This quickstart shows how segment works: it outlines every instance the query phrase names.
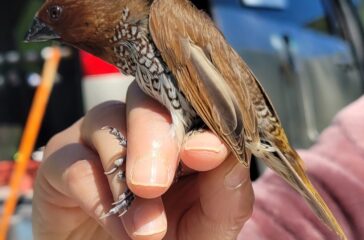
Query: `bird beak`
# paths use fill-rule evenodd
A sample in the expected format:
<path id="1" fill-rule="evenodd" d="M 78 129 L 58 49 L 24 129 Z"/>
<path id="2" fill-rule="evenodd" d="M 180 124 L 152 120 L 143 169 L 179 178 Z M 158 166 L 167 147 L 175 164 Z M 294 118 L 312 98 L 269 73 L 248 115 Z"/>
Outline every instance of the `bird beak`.
<path id="1" fill-rule="evenodd" d="M 32 24 L 25 37 L 24 41 L 28 43 L 29 42 L 40 42 L 44 41 L 60 39 L 60 37 L 56 32 L 55 34 L 54 30 L 36 17 L 33 20 Z"/>

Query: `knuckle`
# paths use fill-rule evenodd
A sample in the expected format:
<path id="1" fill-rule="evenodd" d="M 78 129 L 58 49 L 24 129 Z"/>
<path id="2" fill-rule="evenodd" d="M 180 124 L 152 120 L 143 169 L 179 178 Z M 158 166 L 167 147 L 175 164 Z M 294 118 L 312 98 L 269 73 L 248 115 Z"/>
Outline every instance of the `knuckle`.
<path id="1" fill-rule="evenodd" d="M 79 183 L 83 181 L 89 177 L 93 175 L 93 171 L 91 165 L 86 163 L 88 162 L 86 160 L 82 160 L 74 163 L 68 168 L 64 175 L 64 179 L 65 181 L 68 186 L 73 185 L 79 185 Z"/>
<path id="2" fill-rule="evenodd" d="M 103 116 L 111 115 L 111 116 L 115 114 L 115 112 L 118 113 L 124 110 L 125 106 L 122 102 L 114 100 L 112 101 L 107 101 L 98 105 L 94 107 L 86 113 L 85 118 L 85 122 L 89 124 L 89 121 L 93 122 L 96 120 L 101 121 L 106 118 Z"/>
<path id="3" fill-rule="evenodd" d="M 46 146 L 45 152 L 47 152 L 50 146 L 51 147 L 59 145 L 60 142 L 62 138 L 63 132 L 59 132 L 61 133 L 58 133 L 52 136 L 47 143 Z"/>
<path id="4" fill-rule="evenodd" d="M 64 132 L 59 132 L 50 138 L 45 147 L 44 152 L 44 156 L 45 156 L 43 160 L 44 161 L 49 158 L 54 151 L 60 148 L 64 145 Z"/>
<path id="5" fill-rule="evenodd" d="M 86 113 L 84 120 L 81 126 L 81 138 L 87 143 L 92 142 L 97 136 L 100 131 L 103 127 L 110 126 L 114 127 L 118 129 L 125 129 L 125 122 L 124 118 L 125 114 L 125 104 L 119 101 L 108 101 L 103 103 L 96 106 Z"/>

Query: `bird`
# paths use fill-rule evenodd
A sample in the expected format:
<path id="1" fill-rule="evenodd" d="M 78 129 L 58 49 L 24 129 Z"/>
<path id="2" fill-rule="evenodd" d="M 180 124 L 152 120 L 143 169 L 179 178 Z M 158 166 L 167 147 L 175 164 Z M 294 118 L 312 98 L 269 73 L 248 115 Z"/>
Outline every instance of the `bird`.
<path id="1" fill-rule="evenodd" d="M 32 24 L 25 37 L 26 42 L 57 40 L 86 51 L 116 66 L 124 74 L 134 76 L 138 85 L 145 93 L 158 101 L 169 110 L 172 120 L 171 131 L 180 145 L 188 132 L 199 126 L 198 122 L 201 121 L 222 140 L 239 162 L 249 168 L 251 154 L 260 159 L 294 188 L 304 199 L 319 218 L 341 239 L 347 239 L 342 228 L 320 195 L 310 181 L 305 172 L 304 162 L 290 144 L 277 113 L 259 81 L 246 63 L 229 44 L 208 15 L 197 9 L 189 0 L 46 0 L 34 17 Z M 121 196 L 109 214 L 125 212 L 131 203 L 130 190 Z"/>

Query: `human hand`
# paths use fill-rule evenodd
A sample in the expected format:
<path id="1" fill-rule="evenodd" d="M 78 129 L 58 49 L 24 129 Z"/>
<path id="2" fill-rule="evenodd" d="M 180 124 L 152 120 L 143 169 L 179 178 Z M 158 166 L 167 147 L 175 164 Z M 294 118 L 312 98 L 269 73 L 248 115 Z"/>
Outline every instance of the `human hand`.
<path id="1" fill-rule="evenodd" d="M 249 170 L 240 165 L 216 136 L 209 132 L 197 133 L 187 138 L 180 151 L 170 129 L 171 120 L 168 112 L 159 104 L 143 94 L 134 84 L 128 91 L 127 104 L 109 102 L 99 105 L 88 113 L 84 118 L 51 139 L 46 148 L 43 162 L 38 173 L 33 204 L 33 233 L 36 239 L 151 239 L 235 239 L 252 212 L 253 192 L 249 176 Z M 126 214 L 120 218 L 116 215 L 103 219 L 99 218 L 110 209 L 111 205 L 126 188 L 125 184 L 120 183 L 115 175 L 105 176 L 104 172 L 111 168 L 115 159 L 123 156 L 127 153 L 126 173 L 128 187 L 138 196 L 134 201 Z M 174 175 L 179 157 L 188 168 L 199 172 L 181 178 L 177 183 L 173 183 Z M 116 128 L 129 140 L 127 149 L 123 148 L 115 138 L 105 128 L 106 125 Z"/>

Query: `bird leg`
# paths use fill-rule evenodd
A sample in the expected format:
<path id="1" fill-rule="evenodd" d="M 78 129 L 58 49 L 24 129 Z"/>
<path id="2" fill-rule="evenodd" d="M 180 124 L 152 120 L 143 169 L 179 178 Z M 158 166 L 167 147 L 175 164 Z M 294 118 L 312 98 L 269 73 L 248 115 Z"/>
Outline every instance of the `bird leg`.
<path id="1" fill-rule="evenodd" d="M 119 143 L 121 146 L 126 148 L 127 146 L 127 140 L 125 136 L 123 136 L 123 135 L 118 129 L 108 126 L 106 126 L 101 129 L 103 130 L 108 130 L 110 134 L 114 136 L 119 142 Z"/>
<path id="2" fill-rule="evenodd" d="M 135 198 L 135 196 L 127 187 L 127 190 L 119 196 L 118 200 L 113 203 L 112 205 L 113 207 L 106 213 L 101 216 L 100 219 L 103 219 L 116 214 L 119 214 L 119 218 L 125 214 Z M 116 177 L 118 181 L 123 182 L 125 183 L 126 175 L 124 170 L 122 170 L 124 164 L 126 160 L 125 156 L 120 158 L 114 161 L 114 166 L 110 170 L 105 172 L 105 175 L 109 175 L 116 174 Z M 118 129 L 111 127 L 104 127 L 101 129 L 108 130 L 110 134 L 114 136 L 118 140 L 120 145 L 126 148 L 127 146 L 127 141 L 125 137 L 123 135 Z"/>
<path id="3" fill-rule="evenodd" d="M 125 171 L 122 171 L 122 170 L 118 172 L 117 175 L 117 179 L 121 182 L 125 182 L 126 180 L 126 175 Z"/>
<path id="4" fill-rule="evenodd" d="M 127 211 L 131 204 L 135 198 L 135 195 L 128 189 L 127 191 L 120 195 L 118 200 L 111 205 L 115 206 L 111 209 L 110 209 L 108 213 L 104 214 L 99 218 L 102 219 L 103 219 L 116 214 L 119 214 L 119 217 L 123 216 Z"/>

